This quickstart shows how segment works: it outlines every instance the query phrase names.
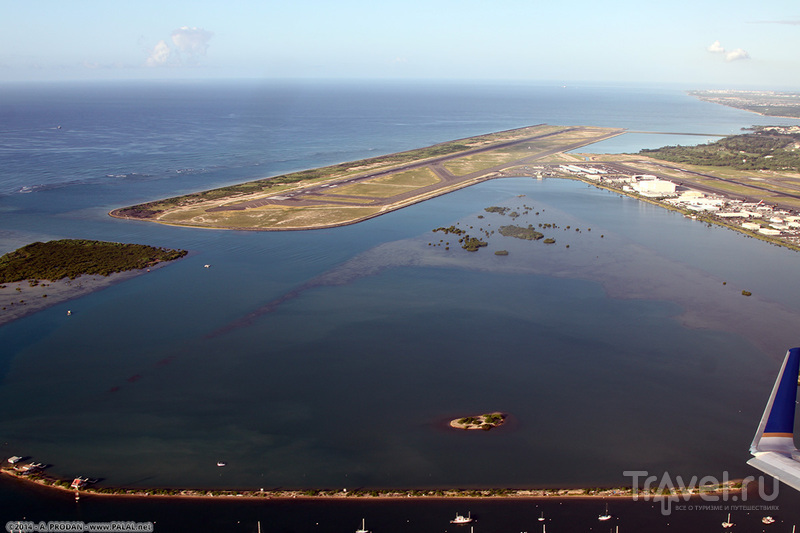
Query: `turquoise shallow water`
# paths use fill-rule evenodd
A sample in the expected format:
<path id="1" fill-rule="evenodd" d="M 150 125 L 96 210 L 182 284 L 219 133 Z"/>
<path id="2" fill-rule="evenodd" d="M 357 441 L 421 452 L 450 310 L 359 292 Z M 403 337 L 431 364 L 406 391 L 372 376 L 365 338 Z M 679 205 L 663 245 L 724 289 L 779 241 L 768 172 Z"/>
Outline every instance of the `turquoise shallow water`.
<path id="1" fill-rule="evenodd" d="M 599 485 L 625 483 L 624 470 L 638 469 L 687 475 L 749 475 L 747 447 L 784 349 L 795 342 L 798 315 L 797 254 L 576 182 L 520 178 L 492 181 L 347 228 L 293 233 L 203 231 L 113 220 L 105 215 L 112 207 L 300 168 L 306 168 L 534 123 L 587 124 L 665 131 L 726 133 L 766 118 L 695 101 L 676 91 L 590 88 L 565 91 L 544 87 L 477 87 L 305 86 L 303 91 L 248 85 L 202 87 L 168 86 L 106 91 L 104 98 L 89 106 L 92 88 L 8 93 L 1 108 L 5 124 L 0 204 L 0 245 L 5 252 L 33 240 L 70 237 L 135 242 L 190 249 L 191 256 L 167 267 L 0 328 L 1 455 L 27 455 L 51 464 L 52 474 L 100 476 L 110 485 L 238 487 L 386 487 Z M 454 224 L 491 231 L 510 220 L 484 211 L 490 205 L 523 206 L 535 206 L 515 224 L 557 223 L 554 246 L 491 235 L 488 247 L 472 255 L 454 246 L 427 246 L 445 237 L 431 229 Z M 444 428 L 450 417 L 500 409 L 511 414 L 509 425 L 489 433 L 461 434 Z M 613 149 L 635 151 L 642 138 L 622 136 Z M 72 136 L 53 141 L 56 131 Z"/>

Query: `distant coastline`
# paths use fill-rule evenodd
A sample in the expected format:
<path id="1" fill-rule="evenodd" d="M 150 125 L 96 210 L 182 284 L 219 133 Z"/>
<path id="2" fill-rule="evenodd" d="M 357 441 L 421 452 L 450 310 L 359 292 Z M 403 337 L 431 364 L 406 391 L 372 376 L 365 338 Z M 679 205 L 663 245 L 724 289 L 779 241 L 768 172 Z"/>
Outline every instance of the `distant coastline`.
<path id="1" fill-rule="evenodd" d="M 793 119 L 800 119 L 800 93 L 768 91 L 718 90 L 694 90 L 687 93 L 703 101 L 752 112 L 764 116 Z"/>

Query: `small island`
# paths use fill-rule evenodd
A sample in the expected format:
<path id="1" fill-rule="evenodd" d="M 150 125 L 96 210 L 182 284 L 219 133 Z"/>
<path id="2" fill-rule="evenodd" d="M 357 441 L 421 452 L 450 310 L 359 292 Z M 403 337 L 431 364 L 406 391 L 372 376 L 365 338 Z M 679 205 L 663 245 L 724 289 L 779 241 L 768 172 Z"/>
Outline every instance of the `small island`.
<path id="1" fill-rule="evenodd" d="M 487 431 L 499 426 L 505 422 L 507 415 L 500 412 L 492 412 L 494 413 L 483 414 L 455 419 L 450 422 L 449 426 L 456 429 L 471 430 L 482 430 Z"/>
<path id="2" fill-rule="evenodd" d="M 532 225 L 530 225 L 526 228 L 514 225 L 507 225 L 505 226 L 501 226 L 498 231 L 501 235 L 526 240 L 537 240 L 541 239 L 545 236 L 534 229 Z"/>
<path id="3" fill-rule="evenodd" d="M 184 257 L 188 251 L 162 248 L 138 244 L 127 244 L 79 239 L 65 239 L 46 242 L 34 242 L 0 257 L 0 325 L 41 310 L 61 302 L 75 298 L 137 275 L 168 262 Z"/>

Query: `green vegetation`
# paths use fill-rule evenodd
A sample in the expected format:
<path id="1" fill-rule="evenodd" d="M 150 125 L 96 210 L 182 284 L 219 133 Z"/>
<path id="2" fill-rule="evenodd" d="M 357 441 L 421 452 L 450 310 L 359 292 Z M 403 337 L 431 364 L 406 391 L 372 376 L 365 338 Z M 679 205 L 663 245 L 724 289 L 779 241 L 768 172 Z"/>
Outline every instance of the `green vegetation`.
<path id="1" fill-rule="evenodd" d="M 443 232 L 446 234 L 452 233 L 457 235 L 461 235 L 466 233 L 466 231 L 459 228 L 457 228 L 453 225 L 446 228 L 442 227 L 437 228 L 431 231 L 436 232 Z"/>
<path id="2" fill-rule="evenodd" d="M 452 421 L 451 420 L 450 426 L 457 429 L 472 430 L 478 429 L 489 430 L 504 423 L 506 416 L 505 414 L 498 412 L 460 418 Z"/>
<path id="3" fill-rule="evenodd" d="M 503 421 L 505 416 L 501 413 L 492 413 L 483 415 L 484 421 L 485 423 L 496 424 Z"/>
<path id="4" fill-rule="evenodd" d="M 715 142 L 693 146 L 668 146 L 656 149 L 643 149 L 638 153 L 657 159 L 673 162 L 705 166 L 728 167 L 744 170 L 800 171 L 800 133 L 789 133 L 769 127 L 760 127 L 751 133 L 727 137 Z"/>
<path id="5" fill-rule="evenodd" d="M 508 225 L 506 226 L 501 226 L 498 230 L 501 235 L 520 239 L 531 240 L 538 240 L 544 238 L 543 234 L 533 229 L 532 224 L 525 228 L 513 225 Z"/>
<path id="6" fill-rule="evenodd" d="M 742 295 L 747 296 L 751 296 L 752 294 L 751 292 L 746 290 L 742 290 Z"/>
<path id="7" fill-rule="evenodd" d="M 484 209 L 487 212 L 493 213 L 497 213 L 501 215 L 505 215 L 509 210 L 510 212 L 510 208 L 506 207 L 491 206 Z"/>
<path id="8" fill-rule="evenodd" d="M 485 247 L 489 244 L 474 237 L 467 236 L 468 235 L 458 241 L 462 243 L 462 248 L 468 251 L 473 252 L 477 251 L 481 247 Z"/>
<path id="9" fill-rule="evenodd" d="M 145 268 L 160 262 L 175 260 L 186 255 L 186 250 L 173 250 L 137 244 L 124 244 L 98 241 L 65 239 L 46 242 L 35 242 L 0 257 L 0 283 L 28 280 L 44 280 L 55 281 L 66 278 L 74 279 L 83 274 L 108 276 L 113 273 Z"/>
<path id="10" fill-rule="evenodd" d="M 505 250 L 497 250 L 499 251 L 495 251 L 495 255 L 501 256 L 505 256 L 509 255 L 509 252 Z"/>

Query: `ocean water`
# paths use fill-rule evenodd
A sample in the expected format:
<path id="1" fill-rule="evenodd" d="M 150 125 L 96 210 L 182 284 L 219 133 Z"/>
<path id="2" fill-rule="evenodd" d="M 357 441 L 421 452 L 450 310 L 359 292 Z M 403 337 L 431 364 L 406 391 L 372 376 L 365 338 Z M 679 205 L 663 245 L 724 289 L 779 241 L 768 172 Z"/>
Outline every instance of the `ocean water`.
<path id="1" fill-rule="evenodd" d="M 170 83 L 0 86 L 0 251 L 6 252 L 38 239 L 91 238 L 189 249 L 188 258 L 148 274 L 0 327 L 0 455 L 30 455 L 60 476 L 86 475 L 116 486 L 239 488 L 278 487 L 420 487 L 575 486 L 625 484 L 624 470 L 739 477 L 756 474 L 745 464 L 747 449 L 785 348 L 796 344 L 799 311 L 798 254 L 573 181 L 514 178 L 484 183 L 356 225 L 336 229 L 282 233 L 198 230 L 111 219 L 106 212 L 116 207 L 255 178 L 419 147 L 446 140 L 539 123 L 612 126 L 667 134 L 628 134 L 585 149 L 612 153 L 713 138 L 679 133 L 730 134 L 752 124 L 793 123 L 700 102 L 675 89 L 477 84 L 174 82 Z M 488 247 L 474 254 L 435 243 L 448 238 L 430 230 L 453 224 L 492 231 L 510 220 L 483 210 L 487 206 L 534 207 L 515 224 L 556 223 L 553 247 L 491 235 Z M 466 434 L 446 430 L 448 419 L 490 410 L 509 412 L 510 423 L 490 433 Z M 49 497 L 3 483 L 18 509 L 46 509 Z M 90 518 L 127 509 L 121 503 L 86 503 Z"/>

